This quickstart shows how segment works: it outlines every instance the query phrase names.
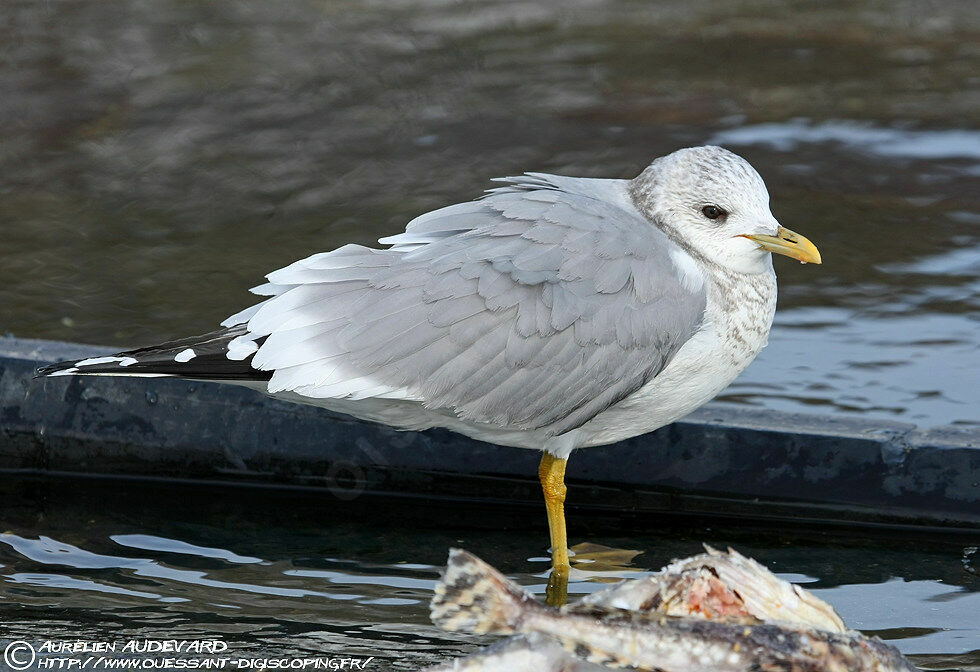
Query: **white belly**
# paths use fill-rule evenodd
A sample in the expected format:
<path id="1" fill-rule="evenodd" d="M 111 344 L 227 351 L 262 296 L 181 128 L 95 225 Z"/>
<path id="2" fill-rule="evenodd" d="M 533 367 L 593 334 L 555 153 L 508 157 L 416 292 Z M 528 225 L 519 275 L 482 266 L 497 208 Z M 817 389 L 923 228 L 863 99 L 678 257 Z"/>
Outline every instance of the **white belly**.
<path id="1" fill-rule="evenodd" d="M 706 314 L 714 318 L 682 347 L 661 373 L 634 394 L 600 414 L 577 430 L 582 433 L 576 447 L 602 445 L 652 431 L 680 419 L 710 400 L 728 386 L 754 359 L 766 345 L 775 310 L 776 296 L 775 274 L 769 273 L 737 278 L 734 283 L 718 283 L 709 293 Z"/>
<path id="2" fill-rule="evenodd" d="M 634 394 L 600 414 L 580 429 L 583 435 L 578 446 L 604 445 L 652 431 L 678 420 L 709 401 L 729 385 L 750 362 L 758 351 L 749 358 L 733 359 L 725 344 L 712 329 L 700 332 L 683 346 L 663 371 Z"/>

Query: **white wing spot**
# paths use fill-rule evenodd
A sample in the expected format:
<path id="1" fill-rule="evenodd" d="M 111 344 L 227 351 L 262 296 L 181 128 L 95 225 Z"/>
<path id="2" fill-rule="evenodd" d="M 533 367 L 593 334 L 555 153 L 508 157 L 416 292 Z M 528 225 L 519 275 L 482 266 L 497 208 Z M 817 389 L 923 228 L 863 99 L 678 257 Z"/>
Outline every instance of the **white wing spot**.
<path id="1" fill-rule="evenodd" d="M 188 348 L 178 353 L 174 358 L 174 361 L 181 363 L 185 363 L 196 357 L 195 351 L 191 348 Z"/>
<path id="2" fill-rule="evenodd" d="M 80 361 L 75 364 L 75 367 L 91 366 L 96 365 L 112 363 L 117 363 L 121 366 L 125 367 L 138 362 L 136 358 L 128 357 L 106 356 L 108 357 L 98 357 L 85 359 Z"/>
<path id="3" fill-rule="evenodd" d="M 229 342 L 226 357 L 231 360 L 241 361 L 258 350 L 258 346 L 252 339 L 257 337 L 253 334 L 245 334 L 234 339 Z"/>

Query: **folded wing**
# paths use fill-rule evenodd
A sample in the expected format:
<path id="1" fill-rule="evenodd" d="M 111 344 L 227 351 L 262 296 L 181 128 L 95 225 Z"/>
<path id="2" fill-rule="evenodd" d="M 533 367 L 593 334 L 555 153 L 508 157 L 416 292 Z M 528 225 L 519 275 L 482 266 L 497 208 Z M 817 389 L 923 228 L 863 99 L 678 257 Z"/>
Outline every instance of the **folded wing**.
<path id="1" fill-rule="evenodd" d="M 622 181 L 581 179 L 532 174 L 508 182 L 482 199 L 437 210 L 413 220 L 404 233 L 380 241 L 393 247 L 381 250 L 352 245 L 309 257 L 268 275 L 269 283 L 252 291 L 271 298 L 227 319 L 223 326 L 245 331 L 229 343 L 229 359 L 248 360 L 253 368 L 271 373 L 269 393 L 289 391 L 313 398 L 410 400 L 469 420 L 519 429 L 542 429 L 555 436 L 574 429 L 633 392 L 657 375 L 702 323 L 705 306 L 703 285 L 686 277 L 670 256 L 685 253 L 632 207 Z"/>

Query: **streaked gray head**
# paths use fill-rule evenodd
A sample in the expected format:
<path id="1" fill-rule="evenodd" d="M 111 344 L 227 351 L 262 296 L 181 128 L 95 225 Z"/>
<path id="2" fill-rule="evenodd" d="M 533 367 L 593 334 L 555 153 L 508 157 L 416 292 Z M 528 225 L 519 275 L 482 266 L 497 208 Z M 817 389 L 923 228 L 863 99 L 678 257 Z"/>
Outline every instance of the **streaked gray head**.
<path id="1" fill-rule="evenodd" d="M 688 249 L 711 261 L 739 272 L 748 273 L 767 272 L 771 267 L 771 255 L 743 236 L 755 234 L 777 235 L 779 224 L 770 212 L 768 191 L 760 175 L 745 159 L 716 145 L 683 149 L 657 159 L 631 182 L 631 191 L 638 209 L 676 241 Z"/>

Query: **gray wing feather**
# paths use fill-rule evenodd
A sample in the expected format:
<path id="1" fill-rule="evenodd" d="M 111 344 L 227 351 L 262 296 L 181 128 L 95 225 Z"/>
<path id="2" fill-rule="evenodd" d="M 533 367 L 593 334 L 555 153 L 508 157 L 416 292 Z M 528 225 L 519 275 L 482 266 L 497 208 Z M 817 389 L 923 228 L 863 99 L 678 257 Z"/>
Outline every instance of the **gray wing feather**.
<path id="1" fill-rule="evenodd" d="M 354 245 L 312 256 L 268 275 L 269 283 L 253 290 L 269 299 L 226 320 L 225 325 L 247 324 L 250 339 L 265 338 L 251 361 L 256 368 L 273 372 L 269 392 L 290 390 L 310 397 L 355 399 L 377 397 L 417 401 L 432 409 L 447 409 L 465 419 L 519 429 L 542 429 L 555 436 L 580 426 L 654 378 L 703 323 L 705 294 L 684 284 L 669 254 L 680 249 L 632 207 L 619 182 L 529 174 L 488 192 L 487 197 L 424 214 L 407 225 L 406 232 L 380 240 L 392 248 L 380 250 Z"/>

